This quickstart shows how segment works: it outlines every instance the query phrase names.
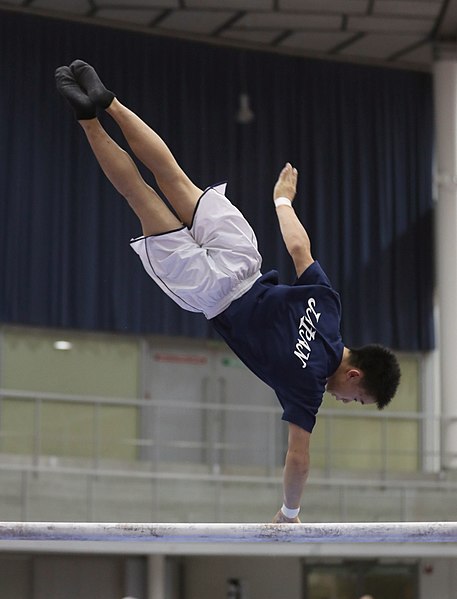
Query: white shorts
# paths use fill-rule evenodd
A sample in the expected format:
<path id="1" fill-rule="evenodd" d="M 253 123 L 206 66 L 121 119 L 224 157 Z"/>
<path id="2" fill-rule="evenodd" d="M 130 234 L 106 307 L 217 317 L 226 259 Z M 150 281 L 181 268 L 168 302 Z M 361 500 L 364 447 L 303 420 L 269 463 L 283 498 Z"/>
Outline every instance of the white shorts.
<path id="1" fill-rule="evenodd" d="M 224 195 L 226 184 L 206 189 L 200 198 L 190 228 L 184 227 L 178 230 L 157 235 L 133 239 L 130 244 L 140 258 L 146 271 L 165 293 L 180 306 L 189 311 L 203 313 L 207 319 L 213 318 L 222 312 L 235 300 L 247 292 L 261 275 L 260 270 L 262 260 L 257 247 L 257 242 L 254 232 L 241 213 Z"/>

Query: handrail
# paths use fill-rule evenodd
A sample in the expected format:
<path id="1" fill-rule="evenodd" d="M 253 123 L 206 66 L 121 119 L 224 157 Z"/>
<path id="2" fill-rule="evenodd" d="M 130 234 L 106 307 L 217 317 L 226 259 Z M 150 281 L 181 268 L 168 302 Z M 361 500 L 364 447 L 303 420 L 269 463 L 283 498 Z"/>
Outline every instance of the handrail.
<path id="1" fill-rule="evenodd" d="M 91 477 L 100 477 L 145 480 L 161 480 L 249 484 L 282 485 L 282 476 L 273 476 L 229 474 L 206 472 L 165 472 L 144 470 L 97 468 L 70 466 L 52 465 L 12 464 L 0 463 L 0 471 L 34 474 L 48 474 L 81 475 Z M 328 487 L 347 488 L 393 489 L 402 490 L 411 489 L 457 491 L 457 481 L 444 480 L 406 479 L 353 479 L 338 477 L 322 477 L 311 474 L 307 482 L 307 486 L 311 485 Z"/>
<path id="2" fill-rule="evenodd" d="M 73 403 L 128 406 L 137 407 L 162 407 L 186 409 L 197 409 L 227 411 L 232 411 L 280 414 L 282 410 L 275 406 L 261 406 L 245 404 L 239 404 L 187 401 L 168 399 L 147 399 L 76 395 L 6 389 L 0 389 L 0 398 L 54 401 Z M 355 409 L 348 407 L 343 411 L 322 407 L 318 415 L 331 416 L 346 418 L 388 420 L 429 420 L 432 416 L 419 412 L 397 411 L 396 412 L 364 411 L 359 407 Z M 450 421 L 457 420 L 457 417 L 450 417 L 445 418 Z M 438 421 L 444 416 L 434 416 Z"/>
<path id="3" fill-rule="evenodd" d="M 18 434 L 14 431 L 0 430 L 0 440 L 11 438 L 31 439 L 33 446 L 27 454 L 31 458 L 35 474 L 39 471 L 39 463 L 49 452 L 43 452 L 43 441 L 61 443 L 67 440 L 77 441 L 84 438 L 85 445 L 89 437 L 91 450 L 83 452 L 94 470 L 101 473 L 100 462 L 110 457 L 101 451 L 100 413 L 104 406 L 117 406 L 137 408 L 148 408 L 211 411 L 216 414 L 227 412 L 249 413 L 266 416 L 269 420 L 264 424 L 271 430 L 268 439 L 275 437 L 274 423 L 281 410 L 276 406 L 241 405 L 235 404 L 157 398 L 152 399 L 88 396 L 0 388 L 0 399 L 16 399 L 34 402 L 34 421 L 30 430 Z M 380 422 L 382 426 L 380 432 L 382 436 L 379 448 L 368 449 L 364 452 L 376 460 L 376 472 L 384 485 L 392 470 L 392 460 L 394 456 L 415 460 L 411 472 L 420 475 L 415 465 L 426 459 L 442 459 L 443 447 L 419 449 L 415 446 L 390 451 L 386 443 L 386 431 L 389 422 L 402 421 L 414 422 L 418 425 L 424 421 L 445 424 L 456 421 L 457 417 L 453 417 L 413 412 L 384 412 L 365 410 L 358 405 L 355 409 L 348 406 L 344 409 L 322 408 L 319 415 L 324 422 L 324 444 L 316 444 L 314 448 L 315 455 L 323 456 L 327 478 L 333 476 L 331 444 L 332 440 L 331 427 L 335 420 L 346 418 L 360 422 L 369 419 Z M 143 467 L 151 461 L 150 470 L 158 470 L 158 457 L 161 450 L 187 451 L 193 457 L 187 457 L 182 453 L 174 454 L 173 459 L 177 463 L 205 466 L 217 474 L 226 463 L 227 452 L 231 452 L 231 465 L 236 465 L 239 458 L 234 457 L 243 446 L 239 441 L 235 443 L 217 435 L 213 438 L 207 435 L 196 439 L 166 439 L 137 436 L 131 434 L 119 437 L 115 442 L 118 447 L 131 447 L 143 452 L 136 465 Z M 95 412 L 92 416 L 92 428 L 86 429 L 83 434 L 67 436 L 63 440 L 57 435 L 43 432 L 41 422 L 42 406 L 47 402 L 54 402 L 94 406 Z M 259 467 L 258 459 L 263 459 L 260 467 L 265 468 L 269 475 L 265 480 L 273 480 L 279 465 L 279 452 L 269 446 L 262 454 L 258 453 L 247 465 L 251 465 L 253 470 Z M 354 449 L 338 450 L 338 456 L 354 454 Z M 138 458 L 133 454 L 127 458 L 133 466 Z M 208 453 L 196 461 L 198 457 L 194 450 Z M 247 443 L 246 446 L 254 456 L 256 449 Z"/>

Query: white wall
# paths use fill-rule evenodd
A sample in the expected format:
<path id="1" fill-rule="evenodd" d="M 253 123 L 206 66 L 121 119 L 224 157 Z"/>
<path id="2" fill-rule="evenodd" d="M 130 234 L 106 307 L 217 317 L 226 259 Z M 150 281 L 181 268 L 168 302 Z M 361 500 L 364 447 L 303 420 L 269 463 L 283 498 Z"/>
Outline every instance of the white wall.
<path id="1" fill-rule="evenodd" d="M 33 588 L 32 599 L 116 599 L 122 596 L 122 572 L 119 561 L 109 557 L 105 558 L 101 557 L 46 556 L 34 558 Z"/>
<path id="2" fill-rule="evenodd" d="M 274 557 L 219 557 L 190 557 L 185 559 L 184 575 L 185 579 L 184 584 L 185 591 L 184 595 L 186 599 L 227 599 L 227 580 L 233 578 L 240 580 L 246 592 L 242 599 L 302 599 L 302 570 L 300 558 Z"/>
<path id="3" fill-rule="evenodd" d="M 124 562 L 118 558 L 94 556 L 64 556 L 56 555 L 34 556 L 0 555 L 0 599 L 120 599 L 123 595 Z"/>
<path id="4" fill-rule="evenodd" d="M 419 570 L 419 589 L 420 587 L 419 599 L 456 599 L 457 595 L 457 559 L 431 559 L 429 560 L 422 560 Z"/>
<path id="5" fill-rule="evenodd" d="M 128 561 L 142 562 L 141 558 L 126 560 L 122 557 L 64 555 L 0 554 L 0 599 L 120 599 L 127 594 L 143 599 L 148 596 L 144 584 L 145 567 L 129 569 Z M 298 557 L 203 556 L 168 557 L 170 568 L 163 581 L 164 599 L 174 599 L 182 596 L 186 599 L 227 599 L 228 579 L 233 578 L 240 580 L 245 591 L 244 599 L 303 599 L 302 559 Z M 418 599 L 457 599 L 457 558 L 433 558 L 419 560 L 419 588 Z"/>
<path id="6" fill-rule="evenodd" d="M 0 595 L 1 599 L 28 599 L 31 597 L 32 585 L 32 558 L 28 556 L 5 556 L 0 554 Z"/>

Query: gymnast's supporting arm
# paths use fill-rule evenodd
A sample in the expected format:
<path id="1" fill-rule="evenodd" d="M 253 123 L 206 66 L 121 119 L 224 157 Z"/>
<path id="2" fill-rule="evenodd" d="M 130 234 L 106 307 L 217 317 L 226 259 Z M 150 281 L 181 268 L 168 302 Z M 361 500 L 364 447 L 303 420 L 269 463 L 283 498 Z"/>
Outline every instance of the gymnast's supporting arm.
<path id="1" fill-rule="evenodd" d="M 289 429 L 288 448 L 283 475 L 283 502 L 285 507 L 289 509 L 299 508 L 301 498 L 308 475 L 309 471 L 309 449 L 310 433 L 301 428 L 289 422 Z M 300 522 L 298 516 L 291 518 L 285 516 L 281 508 L 275 516 L 273 520 L 274 523 L 296 523 Z"/>

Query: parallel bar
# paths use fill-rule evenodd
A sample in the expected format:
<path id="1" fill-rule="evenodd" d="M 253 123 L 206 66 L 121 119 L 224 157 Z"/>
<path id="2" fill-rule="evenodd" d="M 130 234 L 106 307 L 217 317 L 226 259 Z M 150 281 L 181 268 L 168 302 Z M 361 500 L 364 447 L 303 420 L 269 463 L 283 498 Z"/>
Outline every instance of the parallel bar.
<path id="1" fill-rule="evenodd" d="M 194 524 L 103 523 L 28 522 L 0 522 L 0 541 L 93 541 L 126 542 L 177 543 L 282 543 L 289 544 L 312 543 L 457 543 L 457 522 L 325 523 L 299 524 Z"/>

